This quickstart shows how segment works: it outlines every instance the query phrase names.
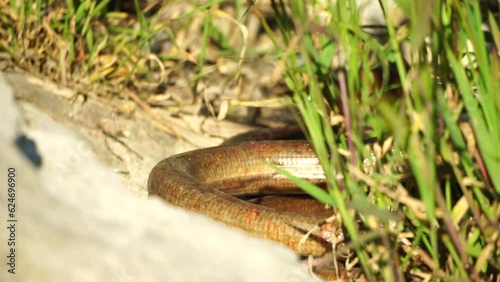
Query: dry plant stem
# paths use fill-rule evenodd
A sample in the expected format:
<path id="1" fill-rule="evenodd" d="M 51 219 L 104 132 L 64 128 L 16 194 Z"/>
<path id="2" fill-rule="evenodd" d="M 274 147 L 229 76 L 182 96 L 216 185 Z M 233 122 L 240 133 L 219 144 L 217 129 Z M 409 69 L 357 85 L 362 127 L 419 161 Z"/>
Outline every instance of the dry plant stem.
<path id="1" fill-rule="evenodd" d="M 444 224 L 447 230 L 453 244 L 459 255 L 463 265 L 469 272 L 469 276 L 472 281 L 481 281 L 478 274 L 475 269 L 473 264 L 469 263 L 468 257 L 466 253 L 463 241 L 461 240 L 453 223 L 453 221 L 447 209 L 446 203 L 440 188 L 436 187 L 435 191 L 436 197 L 436 201 L 438 205 L 443 211 L 442 215 Z"/>
<path id="2" fill-rule="evenodd" d="M 341 97 L 342 109 L 344 113 L 344 120 L 346 128 L 346 136 L 348 147 L 350 154 L 350 161 L 352 166 L 356 167 L 356 153 L 354 145 L 352 138 L 352 128 L 351 117 L 348 102 L 348 97 L 345 74 L 343 70 L 339 70 L 338 73 L 339 85 Z"/>
<path id="3" fill-rule="evenodd" d="M 404 244 L 402 244 L 402 249 L 407 253 L 411 253 L 414 257 L 418 257 L 432 272 L 437 272 L 437 276 L 439 277 L 443 277 L 445 276 L 444 272 L 440 269 L 436 269 L 436 265 L 435 265 L 433 260 L 425 251 L 420 248 L 416 248 L 414 249 L 410 246 Z"/>
<path id="4" fill-rule="evenodd" d="M 128 145 L 117 137 L 117 136 L 114 135 L 105 130 L 105 128 L 101 125 L 97 125 L 98 129 L 102 132 L 102 134 L 109 138 L 118 143 L 124 147 L 129 151 L 136 156 L 141 160 L 143 160 L 143 156 Z M 116 154 L 108 147 L 108 150 L 116 157 L 122 161 L 123 161 L 123 158 Z M 108 146 L 107 139 L 106 140 L 106 146 Z"/>
<path id="5" fill-rule="evenodd" d="M 462 174 L 456 164 L 452 164 L 452 168 L 454 172 L 454 173 L 457 177 L 459 186 L 460 186 L 464 196 L 467 200 L 470 211 L 474 220 L 478 225 L 479 228 L 484 235 L 485 231 L 484 226 L 480 224 L 481 222 L 481 210 L 476 206 L 478 205 L 474 205 L 474 198 L 470 190 L 464 184 L 462 180 Z"/>
<path id="6" fill-rule="evenodd" d="M 486 182 L 489 186 L 493 187 L 493 184 L 490 178 L 488 170 L 487 170 L 482 157 L 477 147 L 474 151 L 473 155 L 474 159 L 476 159 L 479 168 Z"/>
<path id="7" fill-rule="evenodd" d="M 392 271 L 392 274 L 395 280 L 393 280 L 399 282 L 404 280 L 402 276 L 401 278 L 401 274 L 399 270 L 400 266 L 399 261 L 396 250 L 393 250 L 393 247 L 391 246 L 391 242 L 388 237 L 388 234 L 384 232 L 380 232 L 382 241 L 386 248 L 386 249 L 390 251 L 388 260 Z"/>
<path id="8" fill-rule="evenodd" d="M 143 109 L 147 116 L 153 120 L 153 125 L 158 128 L 175 137 L 180 140 L 196 146 L 197 145 L 186 138 L 174 128 L 166 123 L 160 116 L 152 111 L 150 106 L 134 93 L 128 90 L 125 90 L 126 94 Z"/>

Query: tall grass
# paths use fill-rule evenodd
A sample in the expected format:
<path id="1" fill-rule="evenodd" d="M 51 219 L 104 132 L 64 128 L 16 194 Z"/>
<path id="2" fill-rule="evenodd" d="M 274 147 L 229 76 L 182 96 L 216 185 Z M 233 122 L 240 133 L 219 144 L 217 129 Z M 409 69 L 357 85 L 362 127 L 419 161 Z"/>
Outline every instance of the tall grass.
<path id="1" fill-rule="evenodd" d="M 500 182 L 500 159 L 499 30 L 492 11 L 480 6 L 477 1 L 396 1 L 410 23 L 397 25 L 400 15 L 395 13 L 393 3 L 385 0 L 380 2 L 385 9 L 385 38 L 370 36 L 359 24 L 360 15 L 355 2 L 347 0 L 324 6 L 306 4 L 302 1 L 289 1 L 289 7 L 277 1 L 274 8 L 284 40 L 283 44 L 275 43 L 286 63 L 285 78 L 297 104 L 310 141 L 316 149 L 329 181 L 328 194 L 309 185 L 304 188 L 325 203 L 334 205 L 349 236 L 351 246 L 368 279 L 394 280 L 401 281 L 406 279 L 491 280 L 500 270 Z M 322 27 L 310 15 L 316 13 L 320 6 L 322 15 L 332 19 Z M 332 62 L 340 60 L 341 64 L 332 69 Z M 484 31 L 482 24 L 489 24 L 489 32 Z"/>

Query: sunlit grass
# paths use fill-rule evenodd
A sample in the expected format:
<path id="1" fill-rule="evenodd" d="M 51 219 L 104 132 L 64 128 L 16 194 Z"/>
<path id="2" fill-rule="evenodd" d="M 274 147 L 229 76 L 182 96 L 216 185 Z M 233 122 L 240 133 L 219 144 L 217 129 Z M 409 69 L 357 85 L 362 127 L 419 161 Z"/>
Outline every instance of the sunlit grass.
<path id="1" fill-rule="evenodd" d="M 430 277 L 434 279 L 494 279 L 490 276 L 500 270 L 499 236 L 500 138 L 498 121 L 500 117 L 498 31 L 493 15 L 481 11 L 476 1 L 468 5 L 458 1 L 426 3 L 415 1 L 400 1 L 412 25 L 387 26 L 387 41 L 378 41 L 369 35 L 357 24 L 358 14 L 354 1 L 342 1 L 322 8 L 331 18 L 331 22 L 318 33 L 318 23 L 311 19 L 309 11 L 315 7 L 300 1 L 290 1 L 289 7 L 274 5 L 278 23 L 285 38 L 284 46 L 278 46 L 286 62 L 285 79 L 292 90 L 310 141 L 316 149 L 329 181 L 329 195 L 313 190 L 314 195 L 325 203 L 333 205 L 340 214 L 360 263 L 369 279 L 397 280 Z M 340 49 L 345 56 L 340 68 L 332 69 L 331 63 Z M 487 40 L 481 26 L 485 22 L 489 24 L 493 40 Z M 386 22 L 395 23 L 394 14 L 385 13 Z M 388 1 L 380 1 L 388 12 L 392 10 Z M 362 161 L 373 156 L 370 167 Z M 343 179 L 340 184 L 336 179 L 340 173 Z M 377 137 L 375 145 L 368 137 Z M 411 47 L 409 52 L 401 47 L 405 45 Z M 402 220 L 395 220 L 388 211 Z M 333 133 L 332 125 L 340 129 Z M 314 187 L 306 186 L 310 192 Z"/>
<path id="2" fill-rule="evenodd" d="M 231 46 L 225 44 L 227 37 L 219 32 L 212 23 L 215 12 L 210 9 L 223 1 L 210 1 L 183 13 L 176 14 L 174 18 L 167 20 L 159 20 L 157 14 L 152 13 L 147 16 L 142 11 L 138 0 L 132 1 L 136 11 L 135 15 L 109 9 L 110 0 L 100 1 L 35 1 L 18 1 L 0 0 L 1 33 L 0 51 L 6 52 L 15 64 L 31 72 L 42 74 L 65 85 L 75 85 L 85 88 L 98 84 L 103 93 L 113 92 L 117 85 L 157 83 L 159 78 L 164 79 L 161 72 L 163 63 L 189 60 L 188 54 L 173 51 L 171 55 L 152 53 L 151 44 L 159 33 L 165 33 L 173 45 L 182 44 L 182 38 L 176 38 L 178 34 L 188 32 L 193 19 L 203 17 L 205 24 L 202 33 L 203 40 L 201 46 L 192 46 L 199 50 L 196 54 L 199 77 L 203 77 L 203 68 L 205 64 L 206 52 L 209 40 L 219 42 L 222 47 L 220 52 L 231 52 Z M 191 46 L 179 46 L 178 51 Z M 233 56 L 239 56 L 238 52 L 233 50 Z M 168 9 L 168 6 L 160 8 Z M 171 29 L 175 26 L 176 30 Z"/>

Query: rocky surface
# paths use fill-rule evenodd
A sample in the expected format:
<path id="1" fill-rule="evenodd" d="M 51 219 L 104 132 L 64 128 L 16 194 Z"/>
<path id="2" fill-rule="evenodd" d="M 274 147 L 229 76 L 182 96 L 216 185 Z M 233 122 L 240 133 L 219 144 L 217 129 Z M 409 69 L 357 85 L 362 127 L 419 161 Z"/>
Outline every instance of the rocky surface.
<path id="1" fill-rule="evenodd" d="M 167 154 L 187 149 L 149 125 L 140 116 L 113 118 L 112 111 L 92 102 L 83 103 L 76 111 L 75 104 L 68 103 L 71 97 L 56 89 L 57 95 L 29 81 L 25 75 L 9 74 L 7 81 L 4 74 L 0 76 L 0 146 L 0 181 L 2 189 L 0 199 L 0 221 L 3 226 L 0 233 L 0 281 L 218 281 L 314 281 L 292 251 L 276 244 L 247 236 L 204 217 L 186 212 L 156 199 L 145 198 L 145 185 L 148 172 L 156 162 Z M 116 130 L 123 121 L 123 132 L 127 141 L 135 138 L 141 142 L 124 142 L 111 137 L 102 125 L 109 125 Z M 8 168 L 15 169 L 15 197 L 9 200 L 7 186 Z M 8 212 L 9 202 L 15 203 L 15 208 Z M 15 100 L 8 84 L 14 89 Z M 160 143 L 154 142 L 156 138 L 162 139 Z M 9 218 L 17 221 L 8 223 Z"/>

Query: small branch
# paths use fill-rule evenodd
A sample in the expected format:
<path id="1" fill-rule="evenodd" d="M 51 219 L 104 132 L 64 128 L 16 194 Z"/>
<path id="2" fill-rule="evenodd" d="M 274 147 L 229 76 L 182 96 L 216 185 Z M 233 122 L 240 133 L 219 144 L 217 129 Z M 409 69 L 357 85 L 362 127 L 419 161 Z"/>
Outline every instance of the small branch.
<path id="1" fill-rule="evenodd" d="M 348 149 L 350 153 L 350 161 L 352 166 L 356 168 L 356 153 L 353 140 L 352 139 L 352 128 L 351 117 L 348 102 L 348 96 L 346 83 L 346 79 L 344 71 L 341 68 L 338 72 L 339 86 L 340 89 L 342 110 L 344 114 L 344 118 L 346 129 L 346 134 Z"/>

